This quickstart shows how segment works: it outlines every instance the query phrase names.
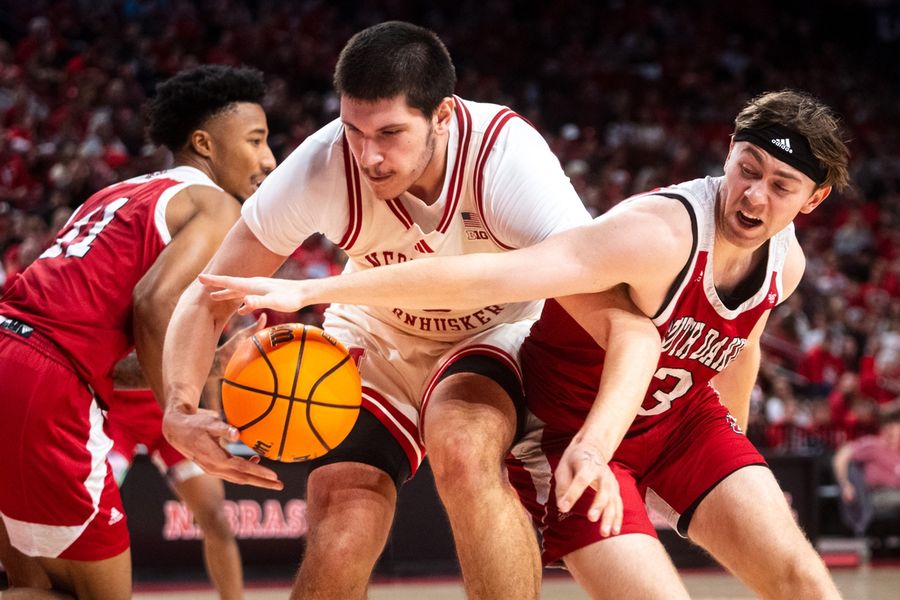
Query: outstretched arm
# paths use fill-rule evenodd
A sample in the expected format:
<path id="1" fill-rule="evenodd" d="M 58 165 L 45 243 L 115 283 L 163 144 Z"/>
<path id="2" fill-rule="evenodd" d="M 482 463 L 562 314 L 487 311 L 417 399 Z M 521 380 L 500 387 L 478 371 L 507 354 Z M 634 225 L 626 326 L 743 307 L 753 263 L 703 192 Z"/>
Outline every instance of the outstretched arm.
<path id="1" fill-rule="evenodd" d="M 202 275 L 200 279 L 207 286 L 221 288 L 212 295 L 217 300 L 243 301 L 242 313 L 265 307 L 288 312 L 306 305 L 334 302 L 379 306 L 401 306 L 425 309 L 482 307 L 487 305 L 603 291 L 621 283 L 628 284 L 640 294 L 649 287 L 665 286 L 682 267 L 690 251 L 690 226 L 686 211 L 676 202 L 666 199 L 650 199 L 614 210 L 586 225 L 557 234 L 534 246 L 504 253 L 474 254 L 423 259 L 317 280 L 291 281 L 260 278 L 242 279 Z"/>

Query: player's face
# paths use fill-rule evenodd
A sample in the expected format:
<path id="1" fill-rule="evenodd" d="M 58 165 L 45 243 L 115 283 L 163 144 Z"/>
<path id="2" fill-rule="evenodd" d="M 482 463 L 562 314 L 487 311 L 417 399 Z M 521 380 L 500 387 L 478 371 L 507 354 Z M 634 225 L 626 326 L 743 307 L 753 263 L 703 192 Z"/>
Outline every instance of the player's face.
<path id="1" fill-rule="evenodd" d="M 211 159 L 215 182 L 227 192 L 242 201 L 254 193 L 269 172 L 274 169 L 276 162 L 267 142 L 268 132 L 266 116 L 261 106 L 254 103 L 238 103 L 232 108 L 210 119 L 205 128 L 211 138 Z"/>
<path id="2" fill-rule="evenodd" d="M 831 186 L 816 188 L 815 183 L 806 175 L 795 168 L 777 159 L 760 148 L 748 142 L 742 141 L 733 143 L 725 163 L 725 178 L 720 190 L 716 208 L 717 236 L 739 247 L 756 248 L 787 226 L 800 213 L 810 213 L 830 194 Z"/>
<path id="3" fill-rule="evenodd" d="M 367 183 L 379 199 L 392 199 L 407 191 L 420 195 L 415 188 L 425 177 L 434 157 L 436 144 L 433 119 L 407 104 L 405 96 L 375 101 L 365 101 L 343 96 L 341 100 L 341 115 L 350 149 L 359 165 Z"/>

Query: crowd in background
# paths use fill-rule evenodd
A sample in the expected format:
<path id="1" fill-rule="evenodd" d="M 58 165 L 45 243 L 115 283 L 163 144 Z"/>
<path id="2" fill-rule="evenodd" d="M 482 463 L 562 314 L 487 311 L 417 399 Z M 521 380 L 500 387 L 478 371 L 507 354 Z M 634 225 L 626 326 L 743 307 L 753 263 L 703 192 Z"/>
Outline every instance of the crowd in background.
<path id="1" fill-rule="evenodd" d="M 796 295 L 772 313 L 765 338 L 761 373 L 753 397 L 749 434 L 759 446 L 794 452 L 822 452 L 877 429 L 879 412 L 900 396 L 900 62 L 900 7 L 883 0 L 822 0 L 813 11 L 801 1 L 736 3 L 630 0 L 576 1 L 437 0 L 427 3 L 386 0 L 367 2 L 312 0 L 33 0 L 27 3 L 0 0 L 0 287 L 39 256 L 74 209 L 94 191 L 118 180 L 167 167 L 168 155 L 145 141 L 142 107 L 157 83 L 185 67 L 206 62 L 256 66 L 266 73 L 270 91 L 266 101 L 273 150 L 280 161 L 308 135 L 339 114 L 330 80 L 338 51 L 353 32 L 389 17 L 431 26 L 445 40 L 456 63 L 461 97 L 510 105 L 543 133 L 590 211 L 596 216 L 631 194 L 701 176 L 720 174 L 737 108 L 758 92 L 791 87 L 807 90 L 827 102 L 843 116 L 850 144 L 853 189 L 833 196 L 816 212 L 797 221 L 798 234 L 807 254 L 807 273 Z M 292 277 L 319 277 L 340 271 L 341 253 L 321 237 L 301 245 L 280 275 Z M 287 318 L 315 323 L 321 313 L 313 309 Z"/>

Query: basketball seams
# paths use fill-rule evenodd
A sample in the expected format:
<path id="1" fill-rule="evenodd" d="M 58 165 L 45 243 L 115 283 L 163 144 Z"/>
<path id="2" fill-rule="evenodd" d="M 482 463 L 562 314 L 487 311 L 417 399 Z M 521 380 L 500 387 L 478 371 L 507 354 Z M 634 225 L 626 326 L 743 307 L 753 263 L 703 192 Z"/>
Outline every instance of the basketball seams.
<path id="1" fill-rule="evenodd" d="M 332 448 L 320 434 L 311 417 L 312 401 L 315 392 L 319 385 L 327 378 L 334 373 L 350 360 L 350 355 L 345 355 L 338 363 L 329 369 L 319 377 L 311 387 L 307 398 L 306 415 L 307 422 L 311 432 L 315 435 L 324 448 L 329 452 Z"/>
<path id="2" fill-rule="evenodd" d="M 264 419 L 274 408 L 277 400 L 278 380 L 277 372 L 257 338 L 254 336 L 250 338 L 262 358 L 269 369 L 273 379 L 273 389 L 272 393 L 262 392 L 266 395 L 270 396 L 271 400 L 265 411 L 249 422 L 241 426 L 235 426 L 240 432 L 254 425 Z M 254 390 L 260 392 L 262 390 Z M 228 382 L 234 384 L 235 382 Z"/>
<path id="3" fill-rule="evenodd" d="M 297 355 L 295 370 L 287 409 L 277 459 L 281 460 L 287 439 L 294 402 L 298 400 L 295 395 L 300 375 L 300 371 L 307 338 L 307 327 L 303 326 L 301 335 L 300 344 Z M 313 431 L 317 438 L 321 439 L 317 432 Z"/>

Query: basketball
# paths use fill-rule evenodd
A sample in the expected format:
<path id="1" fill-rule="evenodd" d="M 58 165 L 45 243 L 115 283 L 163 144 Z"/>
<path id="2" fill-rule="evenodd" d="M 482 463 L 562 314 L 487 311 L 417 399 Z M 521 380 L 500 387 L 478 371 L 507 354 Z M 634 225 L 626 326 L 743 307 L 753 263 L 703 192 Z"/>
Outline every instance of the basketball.
<path id="1" fill-rule="evenodd" d="M 358 370 L 347 350 L 342 344 L 319 328 L 300 324 L 284 324 L 261 330 L 240 345 L 226 367 L 222 387 L 222 401 L 226 420 L 239 431 L 241 441 L 260 455 L 283 462 L 295 462 L 313 459 L 323 455 L 339 444 L 349 433 L 356 422 L 361 402 L 361 383 Z"/>

